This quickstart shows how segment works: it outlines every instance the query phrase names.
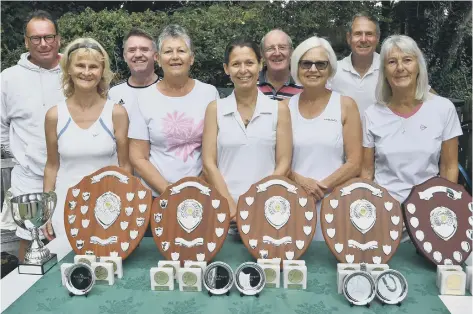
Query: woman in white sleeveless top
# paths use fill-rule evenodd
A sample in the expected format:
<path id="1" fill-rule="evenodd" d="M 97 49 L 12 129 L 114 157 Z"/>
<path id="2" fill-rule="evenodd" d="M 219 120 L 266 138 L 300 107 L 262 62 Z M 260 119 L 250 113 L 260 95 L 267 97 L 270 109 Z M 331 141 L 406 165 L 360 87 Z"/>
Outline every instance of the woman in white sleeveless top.
<path id="1" fill-rule="evenodd" d="M 304 88 L 302 93 L 292 97 L 289 103 L 291 113 L 294 143 L 291 178 L 306 189 L 316 202 L 318 217 L 314 241 L 324 241 L 320 223 L 320 212 L 321 200 L 336 186 L 358 175 L 361 169 L 362 151 L 361 141 L 362 135 L 360 118 L 356 103 L 351 98 L 341 95 L 326 88 L 327 80 L 336 73 L 337 65 L 336 56 L 329 42 L 324 39 L 316 37 L 311 37 L 300 44 L 294 51 L 291 58 L 291 73 L 296 83 L 301 84 Z"/>
<path id="2" fill-rule="evenodd" d="M 45 126 L 47 149 L 47 160 L 44 175 L 44 192 L 55 190 L 59 198 L 52 219 L 52 227 L 56 237 L 65 236 L 64 223 L 64 209 L 67 192 L 70 187 L 77 184 L 82 178 L 106 166 L 113 165 L 119 165 L 131 173 L 131 168 L 128 157 L 128 142 L 127 138 L 128 124 L 128 117 L 125 109 L 106 98 L 113 74 L 110 69 L 109 58 L 106 52 L 100 44 L 91 38 L 79 38 L 68 45 L 64 55 L 61 60 L 61 66 L 63 73 L 62 83 L 66 101 L 52 108 L 47 112 Z M 45 236 L 52 240 L 52 231 L 47 229 Z"/>
<path id="3" fill-rule="evenodd" d="M 232 218 L 236 213 L 236 206 L 239 196 L 247 191 L 252 184 L 270 175 L 287 175 L 290 169 L 292 150 L 292 139 L 290 115 L 287 105 L 270 99 L 259 91 L 257 87 L 258 74 L 261 69 L 261 54 L 257 45 L 250 41 L 239 39 L 232 42 L 226 47 L 224 69 L 226 74 L 230 76 L 235 88 L 232 94 L 224 99 L 211 102 L 206 111 L 203 140 L 203 166 L 206 177 L 229 202 Z"/>

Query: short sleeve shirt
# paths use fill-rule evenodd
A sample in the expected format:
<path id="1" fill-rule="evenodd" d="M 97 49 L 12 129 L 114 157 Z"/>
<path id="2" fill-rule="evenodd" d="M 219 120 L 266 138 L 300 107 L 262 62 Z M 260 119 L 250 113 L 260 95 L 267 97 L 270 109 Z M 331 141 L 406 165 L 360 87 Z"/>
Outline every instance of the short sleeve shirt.
<path id="1" fill-rule="evenodd" d="M 219 98 L 217 89 L 211 85 L 195 80 L 195 85 L 191 92 L 181 97 L 171 97 L 163 95 L 157 88 L 150 88 L 140 93 L 137 104 L 133 109 L 130 121 L 128 137 L 134 139 L 150 141 L 150 161 L 168 182 L 173 183 L 187 176 L 199 176 L 202 170 L 201 149 L 205 112 L 208 104 Z"/>
<path id="2" fill-rule="evenodd" d="M 116 103 L 124 106 L 129 116 L 132 112 L 131 108 L 132 109 L 137 100 L 139 92 L 141 93 L 148 88 L 155 88 L 155 84 L 160 80 L 159 76 L 156 81 L 151 84 L 147 86 L 139 87 L 130 85 L 128 81 L 118 84 L 114 86 L 110 89 L 108 97 Z"/>
<path id="3" fill-rule="evenodd" d="M 372 65 L 364 76 L 362 78 L 354 68 L 351 59 L 351 54 L 343 59 L 338 61 L 337 71 L 334 77 L 328 82 L 327 87 L 345 96 L 351 97 L 357 104 L 361 117 L 363 117 L 363 113 L 368 107 L 376 102 L 375 93 L 377 83 L 379 74 L 380 58 L 379 54 L 374 53 Z"/>
<path id="4" fill-rule="evenodd" d="M 401 117 L 386 106 L 379 104 L 372 105 L 365 111 L 363 121 L 363 146 L 375 149 L 374 154 L 375 182 L 386 188 L 393 197 L 402 203 L 408 196 L 412 187 L 425 181 L 439 174 L 439 164 L 442 142 L 462 135 L 459 119 L 453 103 L 447 99 L 436 95 L 429 94 L 429 98 L 424 102 L 416 113 L 407 118 Z"/>

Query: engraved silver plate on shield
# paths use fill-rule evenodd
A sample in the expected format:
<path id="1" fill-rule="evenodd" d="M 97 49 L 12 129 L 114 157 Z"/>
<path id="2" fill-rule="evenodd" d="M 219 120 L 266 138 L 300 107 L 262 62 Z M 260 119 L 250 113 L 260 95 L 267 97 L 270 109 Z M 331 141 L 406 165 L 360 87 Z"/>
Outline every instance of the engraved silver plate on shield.
<path id="1" fill-rule="evenodd" d="M 364 234 L 368 232 L 374 225 L 376 221 L 376 208 L 372 203 L 367 200 L 363 199 L 359 199 L 351 203 L 350 208 L 350 219 L 352 223 L 360 232 Z"/>
<path id="2" fill-rule="evenodd" d="M 430 213 L 430 220 L 431 226 L 435 233 L 442 239 L 446 241 L 450 239 L 455 233 L 457 229 L 458 225 L 457 216 L 453 211 L 445 207 L 441 206 L 433 209 Z"/>
<path id="3" fill-rule="evenodd" d="M 274 196 L 267 199 L 264 206 L 265 210 L 265 216 L 267 220 L 274 228 L 279 230 L 281 228 L 286 224 L 290 217 L 291 212 L 290 211 L 290 204 L 288 200 L 280 196 Z"/>
<path id="4" fill-rule="evenodd" d="M 203 216 L 203 207 L 199 201 L 192 199 L 187 199 L 180 203 L 177 208 L 177 219 L 180 225 L 186 232 L 190 233 L 197 228 L 202 220 Z"/>
<path id="5" fill-rule="evenodd" d="M 120 197 L 114 193 L 109 191 L 103 194 L 97 198 L 95 208 L 94 210 L 95 216 L 100 225 L 105 229 L 108 229 L 116 220 L 120 214 L 121 202 Z"/>

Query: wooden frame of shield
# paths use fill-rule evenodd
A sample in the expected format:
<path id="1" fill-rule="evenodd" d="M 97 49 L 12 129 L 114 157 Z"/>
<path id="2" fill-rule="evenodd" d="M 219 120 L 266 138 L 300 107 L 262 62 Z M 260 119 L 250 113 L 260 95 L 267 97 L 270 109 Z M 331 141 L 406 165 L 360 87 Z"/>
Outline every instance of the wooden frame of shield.
<path id="1" fill-rule="evenodd" d="M 72 248 L 76 254 L 82 255 L 91 253 L 97 256 L 118 256 L 125 260 L 135 249 L 143 237 L 149 222 L 152 199 L 152 192 L 141 183 L 140 179 L 116 166 L 107 166 L 85 177 L 76 185 L 69 188 L 64 206 L 64 223 L 67 236 Z"/>
<path id="2" fill-rule="evenodd" d="M 317 217 L 314 201 L 301 186 L 283 176 L 269 176 L 252 185 L 247 192 L 240 196 L 237 207 L 237 225 L 243 243 L 255 259 L 262 258 L 281 258 L 281 265 L 283 260 L 297 260 L 303 255 L 310 245 L 315 232 Z"/>
<path id="3" fill-rule="evenodd" d="M 153 201 L 151 219 L 151 228 L 154 240 L 161 254 L 168 260 L 179 260 L 182 267 L 185 260 L 210 262 L 222 247 L 227 235 L 230 223 L 230 214 L 228 202 L 215 188 L 197 177 L 186 177 L 167 187 L 161 195 Z"/>
<path id="4" fill-rule="evenodd" d="M 389 194 L 387 190 L 371 181 L 358 178 L 354 178 L 333 189 L 332 193 L 325 198 L 322 203 L 320 217 L 323 236 L 327 245 L 339 262 L 344 263 L 355 263 L 386 264 L 393 256 L 401 240 L 403 222 L 400 204 Z"/>
<path id="5" fill-rule="evenodd" d="M 402 206 L 407 231 L 418 252 L 424 256 L 435 265 L 451 264 L 460 265 L 466 260 L 471 252 L 471 244 L 473 237 L 473 218 L 472 197 L 462 185 L 453 183 L 446 179 L 439 177 L 434 177 L 418 185 L 414 186 Z"/>

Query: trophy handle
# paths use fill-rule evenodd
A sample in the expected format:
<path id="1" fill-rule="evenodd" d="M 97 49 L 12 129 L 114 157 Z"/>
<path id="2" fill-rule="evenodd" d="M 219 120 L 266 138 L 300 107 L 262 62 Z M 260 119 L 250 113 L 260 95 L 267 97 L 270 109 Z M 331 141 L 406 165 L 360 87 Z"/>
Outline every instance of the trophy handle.
<path id="1" fill-rule="evenodd" d="M 48 202 L 48 209 L 51 213 L 50 214 L 52 217 L 52 214 L 57 204 L 57 193 L 56 195 L 55 191 L 50 191 L 50 192 L 45 193 L 49 195 Z"/>
<path id="2" fill-rule="evenodd" d="M 5 207 L 9 210 L 11 210 L 11 200 L 13 197 L 13 193 L 9 190 L 7 190 L 5 194 L 5 203 L 7 207 Z"/>

